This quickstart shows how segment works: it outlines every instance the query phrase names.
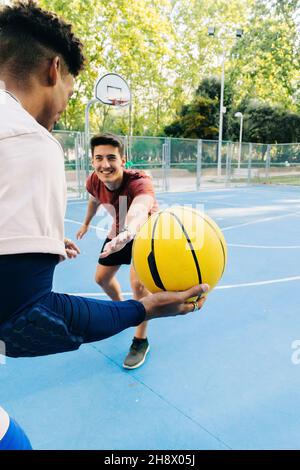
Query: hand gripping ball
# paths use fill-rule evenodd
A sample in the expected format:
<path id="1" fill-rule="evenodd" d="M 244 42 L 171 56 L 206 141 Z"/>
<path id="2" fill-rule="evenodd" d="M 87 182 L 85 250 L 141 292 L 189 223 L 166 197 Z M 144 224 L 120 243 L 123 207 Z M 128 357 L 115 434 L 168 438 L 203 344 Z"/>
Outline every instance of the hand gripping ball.
<path id="1" fill-rule="evenodd" d="M 175 206 L 153 214 L 140 229 L 135 238 L 133 246 L 133 262 L 138 278 L 147 289 L 152 293 L 164 290 L 173 291 L 180 291 L 185 290 L 197 284 L 208 283 L 211 291 L 214 288 L 223 275 L 227 258 L 227 251 L 226 242 L 220 229 L 210 217 L 203 213 L 190 207 Z"/>

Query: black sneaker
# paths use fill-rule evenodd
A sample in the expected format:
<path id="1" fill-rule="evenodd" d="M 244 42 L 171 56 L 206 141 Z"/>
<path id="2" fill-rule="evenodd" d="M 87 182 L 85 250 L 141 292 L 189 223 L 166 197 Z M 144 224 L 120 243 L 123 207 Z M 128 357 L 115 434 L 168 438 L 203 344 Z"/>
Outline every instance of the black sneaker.
<path id="1" fill-rule="evenodd" d="M 129 352 L 126 357 L 123 364 L 123 367 L 127 369 L 133 369 L 137 368 L 143 364 L 145 360 L 146 356 L 149 351 L 150 347 L 147 338 L 146 339 L 142 339 L 134 337 Z"/>

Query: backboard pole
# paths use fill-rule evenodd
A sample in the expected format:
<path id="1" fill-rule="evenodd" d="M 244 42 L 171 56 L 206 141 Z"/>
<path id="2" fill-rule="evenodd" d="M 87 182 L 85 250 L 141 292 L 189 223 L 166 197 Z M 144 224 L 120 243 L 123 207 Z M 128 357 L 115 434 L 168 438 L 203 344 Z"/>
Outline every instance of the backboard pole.
<path id="1" fill-rule="evenodd" d="M 85 167 L 86 177 L 90 176 L 89 175 L 89 151 L 90 147 L 89 143 L 90 139 L 90 133 L 89 116 L 89 112 L 92 105 L 98 102 L 98 99 L 94 98 L 89 101 L 86 106 L 85 111 Z"/>
<path id="2" fill-rule="evenodd" d="M 132 118 L 133 112 L 132 114 L 133 109 L 132 104 L 132 99 L 129 104 L 129 119 L 128 138 L 128 157 L 129 161 L 132 161 L 132 144 L 133 126 Z"/>
<path id="3" fill-rule="evenodd" d="M 84 144 L 85 152 L 85 167 L 86 177 L 90 176 L 89 175 L 90 133 L 90 123 L 89 114 L 91 106 L 95 103 L 100 102 L 105 105 L 120 106 L 125 106 L 129 105 L 129 122 L 128 135 L 129 139 L 128 154 L 130 160 L 131 158 L 131 146 L 132 124 L 132 116 L 131 93 L 130 89 L 125 79 L 116 73 L 107 73 L 98 78 L 96 84 L 95 82 L 94 98 L 88 101 L 85 110 L 85 146 Z"/>

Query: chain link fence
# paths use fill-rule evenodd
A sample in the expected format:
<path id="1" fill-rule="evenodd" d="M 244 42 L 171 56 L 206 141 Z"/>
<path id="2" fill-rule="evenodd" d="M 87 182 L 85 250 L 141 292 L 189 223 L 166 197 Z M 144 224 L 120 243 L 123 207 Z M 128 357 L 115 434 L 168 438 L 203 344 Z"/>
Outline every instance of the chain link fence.
<path id="1" fill-rule="evenodd" d="M 221 170 L 218 175 L 218 141 L 174 138 L 133 136 L 124 138 L 125 147 L 128 158 L 127 167 L 134 169 L 142 169 L 152 176 L 155 189 L 162 192 L 175 191 L 193 191 L 205 188 L 220 188 L 234 186 L 256 184 L 279 184 L 300 185 L 300 143 L 284 144 L 272 144 L 243 143 L 240 150 L 239 143 L 222 141 Z M 82 199 L 86 197 L 85 182 L 87 176 L 91 170 L 90 158 L 85 151 L 84 134 L 79 132 L 55 131 L 54 136 L 61 144 L 64 151 L 68 198 Z"/>
<path id="2" fill-rule="evenodd" d="M 67 193 L 68 199 L 81 199 L 85 198 L 85 182 L 87 174 L 86 165 L 84 145 L 84 135 L 80 132 L 55 131 L 51 134 L 58 140 L 62 147 L 64 153 L 65 169 L 67 188 Z"/>

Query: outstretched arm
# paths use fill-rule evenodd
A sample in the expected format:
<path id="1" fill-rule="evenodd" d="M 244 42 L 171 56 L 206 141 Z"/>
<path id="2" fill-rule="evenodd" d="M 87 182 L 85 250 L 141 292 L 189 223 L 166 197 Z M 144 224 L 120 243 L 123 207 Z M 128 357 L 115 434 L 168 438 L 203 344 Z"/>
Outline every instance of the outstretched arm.
<path id="1" fill-rule="evenodd" d="M 76 235 L 77 240 L 78 239 L 82 239 L 86 232 L 88 231 L 90 223 L 92 219 L 96 213 L 99 206 L 99 204 L 94 198 L 90 198 L 88 202 L 87 210 L 85 218 L 83 223 Z"/>
<path id="2" fill-rule="evenodd" d="M 206 284 L 201 284 L 193 287 L 185 291 L 177 292 L 161 292 L 146 296 L 140 300 L 146 311 L 146 315 L 145 320 L 150 320 L 155 318 L 159 318 L 186 314 L 200 309 L 207 298 L 201 296 L 209 291 L 209 286 Z M 188 300 L 196 297 L 197 300 L 190 302 Z"/>
<path id="3" fill-rule="evenodd" d="M 205 301 L 205 297 L 201 296 L 208 291 L 208 284 L 202 284 L 181 292 L 161 292 L 147 295 L 139 301 L 133 300 L 118 302 L 105 301 L 80 297 L 67 296 L 70 299 L 69 304 L 80 304 L 80 308 L 72 308 L 73 312 L 81 311 L 81 315 L 85 316 L 83 310 L 87 311 L 86 316 L 88 319 L 84 335 L 84 342 L 98 341 L 114 335 L 127 328 L 139 325 L 142 321 L 179 315 L 184 315 L 200 309 Z M 199 299 L 190 302 L 191 298 Z M 86 323 L 81 320 L 82 325 Z M 54 294 L 57 296 L 63 294 Z"/>
<path id="4" fill-rule="evenodd" d="M 146 194 L 142 194 L 134 198 L 131 204 L 125 219 L 125 224 L 121 232 L 108 243 L 105 246 L 105 250 L 100 254 L 100 258 L 104 258 L 115 252 L 120 250 L 129 242 L 134 238 L 137 232 L 141 226 L 147 219 L 151 208 L 153 204 L 153 196 Z"/>

